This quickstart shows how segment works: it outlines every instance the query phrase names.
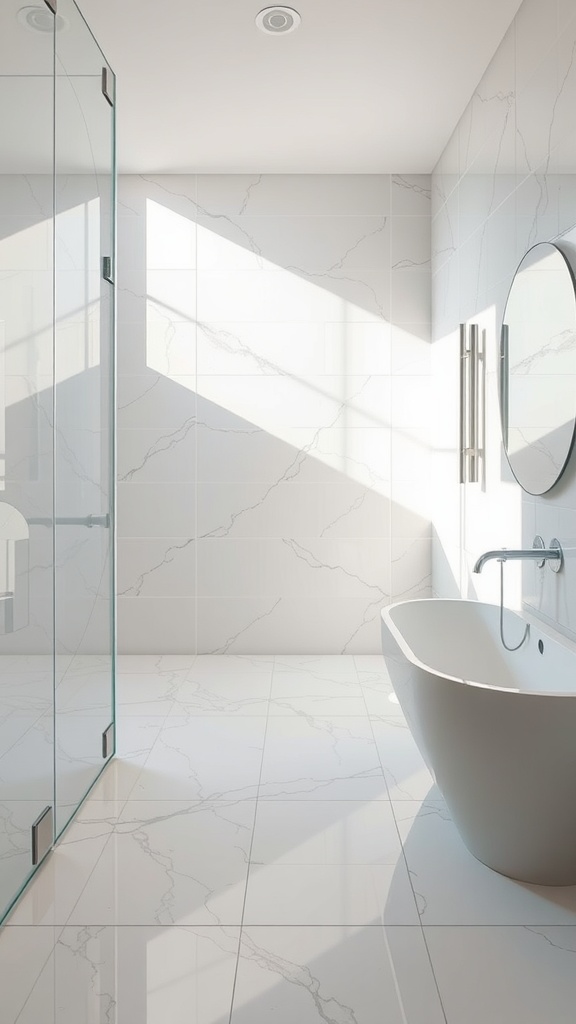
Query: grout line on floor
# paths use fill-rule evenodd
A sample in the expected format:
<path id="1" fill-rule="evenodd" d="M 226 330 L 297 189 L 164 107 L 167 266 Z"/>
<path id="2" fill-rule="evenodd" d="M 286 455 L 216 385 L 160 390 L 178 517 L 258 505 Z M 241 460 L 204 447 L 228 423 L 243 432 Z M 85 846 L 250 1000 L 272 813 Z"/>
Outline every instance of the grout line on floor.
<path id="1" fill-rule="evenodd" d="M 448 1024 L 448 1020 L 445 1009 L 424 929 L 413 884 L 412 878 L 405 853 L 404 846 L 394 811 L 394 806 L 391 798 L 386 776 L 374 730 L 374 724 L 369 713 L 365 698 L 364 690 L 361 686 L 367 716 L 384 778 L 393 819 L 400 846 L 402 860 L 404 864 L 412 893 L 416 910 L 418 914 L 420 932 L 423 940 L 444 1020 Z M 389 957 L 391 968 L 393 972 L 399 1001 L 404 1016 L 405 1013 L 401 997 L 401 990 L 398 985 L 391 957 Z M 356 661 L 354 660 L 355 668 L 360 686 L 360 678 Z M 386 928 L 382 929 L 386 934 Z"/>
<path id="2" fill-rule="evenodd" d="M 258 810 L 260 787 L 262 777 L 268 727 L 276 661 L 274 656 L 272 662 L 267 708 L 266 723 L 264 733 L 260 771 L 256 792 L 253 827 L 248 857 L 245 891 L 242 907 L 238 944 L 238 950 L 231 996 L 229 1024 L 231 1024 L 234 1010 L 234 1004 L 240 959 L 245 912 L 250 874 L 254 839 Z"/>

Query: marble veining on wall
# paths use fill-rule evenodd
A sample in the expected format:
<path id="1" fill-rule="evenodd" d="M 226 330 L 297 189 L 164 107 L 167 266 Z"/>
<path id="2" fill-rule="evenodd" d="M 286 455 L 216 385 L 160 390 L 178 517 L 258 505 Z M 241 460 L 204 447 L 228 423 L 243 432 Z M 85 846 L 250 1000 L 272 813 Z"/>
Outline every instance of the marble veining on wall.
<path id="1" fill-rule="evenodd" d="M 119 638 L 122 651 L 233 653 L 378 651 L 380 607 L 395 598 L 428 594 L 430 583 L 429 449 L 430 181 L 426 176 L 207 175 L 143 176 L 121 178 L 119 217 Z"/>
<path id="2" fill-rule="evenodd" d="M 499 576 L 494 570 L 475 577 L 470 570 L 481 551 L 500 547 L 531 546 L 534 535 L 560 538 L 565 549 L 573 547 L 576 534 L 576 476 L 573 459 L 561 481 L 549 493 L 537 498 L 521 492 L 507 465 L 501 444 L 498 399 L 498 337 L 508 292 L 515 271 L 526 251 L 538 242 L 556 241 L 566 250 L 576 251 L 576 132 L 573 113 L 576 96 L 576 11 L 562 0 L 525 0 L 459 123 L 434 172 L 432 189 L 433 361 L 437 411 L 435 441 L 434 588 L 442 596 L 466 595 L 492 601 L 499 600 Z M 485 346 L 485 459 L 480 484 L 459 489 L 457 463 L 458 413 L 447 396 L 457 394 L 458 323 L 478 322 Z M 576 584 L 569 559 L 565 571 L 556 576 L 531 565 L 507 571 L 507 598 L 510 605 L 524 603 L 532 611 L 575 639 L 576 635 Z"/>

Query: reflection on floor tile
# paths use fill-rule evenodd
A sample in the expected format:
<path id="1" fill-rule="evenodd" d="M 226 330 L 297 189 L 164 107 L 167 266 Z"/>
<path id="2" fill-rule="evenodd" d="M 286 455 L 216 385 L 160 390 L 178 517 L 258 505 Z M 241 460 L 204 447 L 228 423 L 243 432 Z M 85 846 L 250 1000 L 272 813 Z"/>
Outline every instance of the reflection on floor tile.
<path id="1" fill-rule="evenodd" d="M 61 929 L 33 928 L 8 929 L 0 939 L 0 983 L 2 991 L 2 1020 L 8 1024 L 95 1024 L 131 1024 L 136 1021 L 151 1024 L 223 1024 L 229 1020 L 239 939 L 239 929 L 175 927 L 169 928 L 115 928 L 83 925 Z"/>
<path id="2" fill-rule="evenodd" d="M 539 886 L 515 881 L 490 869 L 480 862 L 466 849 L 443 803 L 432 801 L 421 804 L 401 801 L 394 803 L 394 810 L 423 923 L 433 925 L 511 925 L 516 924 L 537 925 L 576 925 L 576 886 L 558 887 Z"/>
<path id="3" fill-rule="evenodd" d="M 325 1021 L 340 1024 L 375 1024 L 378 1020 L 391 1024 L 441 1024 L 445 1021 L 421 933 L 418 928 L 344 927 L 284 928 L 277 927 L 244 927 L 242 935 L 237 983 L 235 990 L 232 1024 L 268 1024 L 320 1024 Z"/>
<path id="4" fill-rule="evenodd" d="M 516 883 L 479 864 L 465 849 L 393 697 L 382 659 L 375 657 L 163 657 L 125 657 L 119 684 L 118 753 L 12 913 L 0 937 L 1 1023 L 11 1024 L 381 1024 L 572 1024 L 575 1018 L 576 888 L 550 889 Z M 13 729 L 16 744 L 42 716 L 19 723 L 17 710 L 0 728 Z M 1 820 L 18 823 L 11 807 Z"/>
<path id="5" fill-rule="evenodd" d="M 433 966 L 449 1024 L 571 1024 L 576 1018 L 576 927 L 527 926 L 523 927 L 426 927 L 425 932 Z"/>

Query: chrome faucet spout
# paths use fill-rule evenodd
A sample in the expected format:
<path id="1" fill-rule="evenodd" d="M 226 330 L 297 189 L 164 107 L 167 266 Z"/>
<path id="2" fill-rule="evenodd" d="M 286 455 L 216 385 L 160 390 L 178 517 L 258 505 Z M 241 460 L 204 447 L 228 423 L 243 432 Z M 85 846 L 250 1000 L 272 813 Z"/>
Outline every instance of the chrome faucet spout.
<path id="1" fill-rule="evenodd" d="M 531 560 L 543 563 L 549 561 L 559 562 L 561 564 L 563 557 L 562 550 L 557 540 L 552 540 L 550 548 L 540 547 L 534 547 L 530 549 L 503 549 L 488 551 L 482 554 L 476 562 L 473 569 L 474 573 L 480 573 L 487 562 L 493 560 L 503 562 L 511 560 Z"/>

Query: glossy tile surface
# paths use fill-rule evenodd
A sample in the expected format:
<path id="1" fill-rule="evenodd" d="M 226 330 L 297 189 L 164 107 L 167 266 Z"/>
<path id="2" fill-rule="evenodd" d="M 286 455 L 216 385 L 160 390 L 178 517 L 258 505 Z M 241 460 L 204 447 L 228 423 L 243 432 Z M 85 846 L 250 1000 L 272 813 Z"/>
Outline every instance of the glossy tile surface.
<path id="1" fill-rule="evenodd" d="M 122 660 L 119 686 L 118 754 L 15 908 L 0 936 L 1 1024 L 256 1024 L 486 1024 L 573 1024 L 576 890 L 522 885 L 489 870 L 468 854 L 410 736 L 380 656 L 140 657 Z"/>

